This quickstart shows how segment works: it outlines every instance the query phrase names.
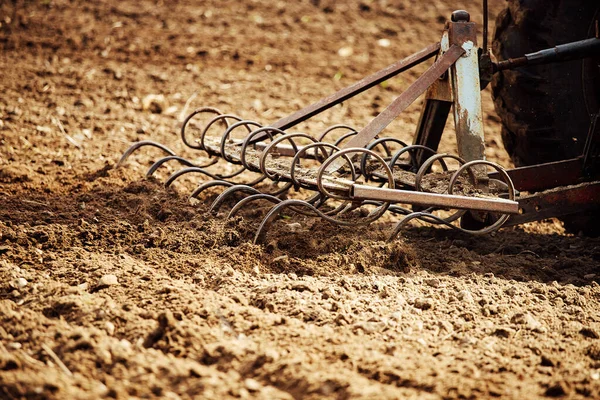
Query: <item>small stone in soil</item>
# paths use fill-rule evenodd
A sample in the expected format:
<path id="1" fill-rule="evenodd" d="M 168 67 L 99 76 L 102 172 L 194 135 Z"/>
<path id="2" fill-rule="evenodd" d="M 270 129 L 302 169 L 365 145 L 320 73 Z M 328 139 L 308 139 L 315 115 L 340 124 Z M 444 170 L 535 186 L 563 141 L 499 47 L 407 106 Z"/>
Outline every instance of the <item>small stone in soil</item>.
<path id="1" fill-rule="evenodd" d="M 246 378 L 248 379 L 245 379 L 244 383 L 246 387 L 249 391 L 258 391 L 262 388 L 261 387 L 260 383 L 255 380 L 251 378 Z"/>
<path id="2" fill-rule="evenodd" d="M 429 279 L 425 279 L 424 282 L 424 283 L 431 287 L 436 288 L 440 287 L 441 283 L 441 281 L 437 278 L 433 278 Z"/>
<path id="3" fill-rule="evenodd" d="M 161 94 L 159 95 L 153 94 L 145 96 L 142 100 L 142 106 L 143 110 L 147 110 L 152 113 L 159 114 L 163 112 L 167 108 L 167 104 L 165 96 Z"/>
<path id="4" fill-rule="evenodd" d="M 106 332 L 107 330 L 108 335 L 112 336 L 114 334 L 115 330 L 115 326 L 112 322 L 108 321 L 105 324 Z"/>
<path id="5" fill-rule="evenodd" d="M 462 290 L 457 294 L 458 299 L 468 303 L 473 303 L 474 301 L 472 294 L 467 290 Z"/>
<path id="6" fill-rule="evenodd" d="M 106 274 L 101 277 L 99 281 L 99 285 L 104 286 L 108 286 L 117 285 L 119 284 L 118 280 L 116 276 L 112 274 Z"/>
<path id="7" fill-rule="evenodd" d="M 416 308 L 423 310 L 427 310 L 432 308 L 433 306 L 433 304 L 431 300 L 429 299 L 416 299 L 414 302 L 413 306 Z"/>
<path id="8" fill-rule="evenodd" d="M 513 329 L 506 327 L 498 327 L 494 332 L 493 334 L 496 336 L 504 338 L 509 338 L 514 335 L 515 331 Z"/>
<path id="9" fill-rule="evenodd" d="M 516 313 L 511 319 L 511 323 L 525 325 L 526 328 L 533 331 L 544 333 L 545 329 L 540 322 L 535 319 L 530 313 Z"/>
<path id="10" fill-rule="evenodd" d="M 299 231 L 302 227 L 303 226 L 299 223 L 289 223 L 291 224 L 287 224 L 286 229 L 287 227 L 287 230 L 293 233 Z"/>
<path id="11" fill-rule="evenodd" d="M 294 283 L 291 288 L 293 290 L 302 292 L 305 291 L 314 291 L 312 287 L 306 283 L 300 282 L 296 283 Z"/>

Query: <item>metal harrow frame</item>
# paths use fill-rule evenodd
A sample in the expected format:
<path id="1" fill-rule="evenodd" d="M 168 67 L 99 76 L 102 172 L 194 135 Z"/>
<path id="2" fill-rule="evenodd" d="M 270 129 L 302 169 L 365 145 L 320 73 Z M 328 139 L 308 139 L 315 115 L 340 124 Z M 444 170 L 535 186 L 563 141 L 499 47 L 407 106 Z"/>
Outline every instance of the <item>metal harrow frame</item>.
<path id="1" fill-rule="evenodd" d="M 124 165 L 129 156 L 142 147 L 157 147 L 167 154 L 152 165 L 145 176 L 150 177 L 165 163 L 175 161 L 184 166 L 165 181 L 167 187 L 183 175 L 197 172 L 207 178 L 191 193 L 190 198 L 197 198 L 206 189 L 218 187 L 224 188 L 210 207 L 210 212 L 216 213 L 227 200 L 240 193 L 246 196 L 235 204 L 228 214 L 228 219 L 259 199 L 274 203 L 257 229 L 254 242 L 264 242 L 270 225 L 286 209 L 305 215 L 318 217 L 338 225 L 349 226 L 370 224 L 389 212 L 403 217 L 392 230 L 391 241 L 410 220 L 416 219 L 473 234 L 487 234 L 502 227 L 593 208 L 600 198 L 600 187 L 587 172 L 586 162 L 597 148 L 598 124 L 593 124 L 586 153 L 579 158 L 550 164 L 508 170 L 484 159 L 484 133 L 480 89 L 485 83 L 486 67 L 495 68 L 486 51 L 480 52 L 477 46 L 476 26 L 465 11 L 456 11 L 445 27 L 441 41 L 389 66 L 370 76 L 270 125 L 265 125 L 210 107 L 198 108 L 186 118 L 181 129 L 181 139 L 187 147 L 203 151 L 212 157 L 205 165 L 196 165 L 155 141 L 135 142 L 122 156 L 116 167 Z M 382 112 L 361 130 L 345 125 L 334 125 L 315 137 L 305 133 L 289 133 L 288 129 L 434 56 L 436 61 Z M 378 136 L 396 117 L 425 92 L 425 101 L 413 144 L 409 145 L 395 138 Z M 436 153 L 450 110 L 453 109 L 459 156 Z M 194 118 L 214 114 L 195 139 L 189 139 L 189 129 Z M 222 161 L 239 166 L 237 171 L 227 174 L 211 173 L 206 169 Z M 307 199 L 286 199 L 292 191 L 306 190 L 310 195 Z M 338 140 L 329 140 L 335 130 L 344 133 Z M 440 216 L 433 213 L 438 209 L 453 210 Z M 449 163 L 459 165 L 454 171 L 449 171 Z M 272 191 L 265 183 L 278 183 Z M 219 136 L 213 133 L 220 127 L 225 127 Z M 307 167 L 307 160 L 321 165 Z M 400 150 L 390 151 L 393 146 L 401 146 Z M 519 191 L 527 191 L 534 194 L 524 195 Z"/>

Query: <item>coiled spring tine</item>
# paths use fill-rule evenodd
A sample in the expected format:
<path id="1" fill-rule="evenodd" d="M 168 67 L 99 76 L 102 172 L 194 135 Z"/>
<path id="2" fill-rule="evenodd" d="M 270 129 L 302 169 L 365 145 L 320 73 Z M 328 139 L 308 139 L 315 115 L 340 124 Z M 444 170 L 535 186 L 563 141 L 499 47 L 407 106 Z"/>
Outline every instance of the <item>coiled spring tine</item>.
<path id="1" fill-rule="evenodd" d="M 218 180 L 212 180 L 204 183 L 200 185 L 192 192 L 188 198 L 188 200 L 197 199 L 200 194 L 201 193 L 209 188 L 221 186 L 228 187 L 234 186 L 235 184 L 224 180 L 220 180 L 216 179 Z"/>
<path id="2" fill-rule="evenodd" d="M 263 193 L 262 193 L 249 196 L 241 200 L 237 203 L 234 206 L 227 217 L 227 219 L 234 217 L 243 208 L 247 207 L 248 203 L 259 200 L 266 200 L 272 202 L 270 203 L 278 204 L 285 201 L 278 197 Z M 291 210 L 297 213 L 307 216 L 315 216 L 316 214 L 302 210 L 294 207 L 290 207 Z M 310 204 L 310 200 L 305 201 Z"/>
<path id="3" fill-rule="evenodd" d="M 393 170 L 398 160 L 403 153 L 408 153 L 411 161 L 410 168 L 411 171 L 416 172 L 419 168 L 417 160 L 414 154 L 414 151 L 421 150 L 429 152 L 433 155 L 437 155 L 436 151 L 426 146 L 420 145 L 410 145 L 401 149 L 393 155 L 389 163 L 389 167 Z"/>
<path id="4" fill-rule="evenodd" d="M 263 219 L 256 232 L 253 243 L 257 244 L 261 244 L 265 241 L 267 232 L 273 222 L 285 208 L 288 208 L 292 206 L 299 207 L 305 207 L 311 210 L 316 214 L 321 216 L 322 213 L 315 207 L 305 201 L 301 200 L 290 199 L 281 202 L 272 208 Z M 329 218 L 327 217 L 323 215 L 323 217 Z"/>
<path id="5" fill-rule="evenodd" d="M 354 128 L 348 125 L 341 124 L 335 125 L 334 125 L 328 128 L 316 138 L 320 142 L 325 142 L 325 137 L 330 133 L 335 130 L 340 129 L 345 129 L 358 133 L 358 131 Z"/>
<path id="6" fill-rule="evenodd" d="M 201 132 L 199 142 L 199 146 L 203 149 L 210 155 L 214 156 L 218 156 L 218 153 L 214 152 L 210 147 L 205 145 L 205 140 L 207 133 L 214 124 L 220 121 L 222 121 L 225 126 L 225 130 L 229 129 L 230 125 L 228 119 L 232 119 L 236 121 L 242 121 L 242 118 L 232 114 L 221 114 L 209 121 Z"/>
<path id="7" fill-rule="evenodd" d="M 394 228 L 392 233 L 388 239 L 391 242 L 408 223 L 410 221 L 414 219 L 422 220 L 429 223 L 435 223 L 444 225 L 452 229 L 459 231 L 463 231 L 463 229 L 456 226 L 448 222 L 444 219 L 433 214 L 426 212 L 414 212 L 409 214 L 404 218 L 400 221 L 397 224 Z"/>
<path id="8" fill-rule="evenodd" d="M 216 214 L 227 199 L 233 195 L 233 194 L 243 192 L 241 193 L 256 194 L 261 194 L 260 191 L 252 187 L 245 185 L 234 185 L 224 190 L 213 202 L 208 211 L 210 213 Z"/>
<path id="9" fill-rule="evenodd" d="M 252 166 L 247 162 L 247 158 L 246 153 L 251 140 L 260 133 L 265 132 L 271 141 L 273 140 L 272 132 L 280 133 L 285 135 L 285 132 L 279 129 L 270 127 L 262 127 L 253 131 L 248 135 L 244 139 L 240 152 L 240 160 L 243 166 L 249 170 L 255 172 L 259 172 L 261 168 L 256 168 Z"/>
<path id="10" fill-rule="evenodd" d="M 203 143 L 195 144 L 187 140 L 186 133 L 186 129 L 190 121 L 197 115 L 203 113 L 213 113 L 219 116 L 223 113 L 218 109 L 211 107 L 204 107 L 199 109 L 194 110 L 191 114 L 189 114 L 183 122 L 180 132 L 180 136 L 184 144 L 189 147 L 193 149 L 202 150 L 207 150 L 203 147 Z M 224 122 L 227 128 L 228 126 L 226 119 Z"/>
<path id="11" fill-rule="evenodd" d="M 307 184 L 304 184 L 297 179 L 295 175 L 297 166 L 300 166 L 300 160 L 305 153 L 312 148 L 315 148 L 315 158 L 318 159 L 318 150 L 321 150 L 325 159 L 335 152 L 340 150 L 339 148 L 331 144 L 323 142 L 316 142 L 303 147 L 296 153 L 292 160 L 289 171 L 291 180 L 297 190 L 299 188 L 313 189 L 313 187 Z M 324 148 L 330 148 L 332 152 L 328 153 Z M 347 160 L 349 163 L 350 161 L 348 158 Z"/>
<path id="12" fill-rule="evenodd" d="M 248 203 L 259 200 L 266 200 L 271 202 L 277 204 L 284 201 L 277 197 L 267 194 L 262 193 L 258 193 L 249 196 L 241 200 L 234 205 L 225 219 L 230 219 L 237 215 L 240 210 L 247 207 Z"/>
<path id="13" fill-rule="evenodd" d="M 465 160 L 457 156 L 449 154 L 436 154 L 428 158 L 420 167 L 415 176 L 415 190 L 422 191 L 421 182 L 426 173 L 430 170 L 435 161 L 439 161 L 443 171 L 448 171 L 448 167 L 444 160 L 445 158 L 452 159 L 456 161 L 461 165 L 465 165 Z"/>
<path id="14" fill-rule="evenodd" d="M 151 177 L 157 169 L 165 163 L 169 161 L 178 161 L 179 163 L 189 167 L 197 167 L 192 162 L 180 156 L 170 155 L 171 156 L 164 157 L 160 159 L 153 163 L 146 173 L 146 178 Z"/>
<path id="15" fill-rule="evenodd" d="M 125 152 L 120 159 L 114 168 L 118 168 L 124 165 L 129 156 L 139 148 L 147 146 L 159 148 L 169 155 L 175 157 L 176 153 L 160 143 L 148 140 L 144 140 L 135 143 L 130 146 Z"/>
<path id="16" fill-rule="evenodd" d="M 353 131 L 344 135 L 337 139 L 334 143 L 335 146 L 341 147 L 341 143 L 345 140 L 349 138 L 357 135 L 358 133 L 357 131 Z"/>
<path id="17" fill-rule="evenodd" d="M 435 154 L 427 159 L 422 164 L 415 176 L 415 185 L 414 189 L 417 191 L 423 191 L 421 185 L 422 179 L 436 161 L 440 163 L 443 171 L 448 171 L 448 167 L 444 160 L 445 159 L 452 159 L 456 161 L 461 165 L 465 164 L 465 160 L 455 155 L 447 154 Z M 446 223 L 451 223 L 462 217 L 467 212 L 464 210 L 459 210 L 448 217 L 443 218 L 439 217 Z M 428 213 L 432 213 L 436 208 L 430 207 L 420 212 Z M 468 168 L 468 172 L 473 180 L 474 182 L 475 177 L 472 171 Z M 425 221 L 434 224 L 438 224 L 438 219 L 434 219 L 431 221 Z M 426 220 L 420 217 L 419 219 Z"/>
<path id="18" fill-rule="evenodd" d="M 298 153 L 299 149 L 295 142 L 292 138 L 303 138 L 311 140 L 314 144 L 317 141 L 310 135 L 303 133 L 289 133 L 278 138 L 272 141 L 262 152 L 260 156 L 259 162 L 260 170 L 264 174 L 270 179 L 277 182 L 280 178 L 277 174 L 271 174 L 266 167 L 266 161 L 268 156 L 272 149 L 276 146 L 281 142 L 286 140 L 289 141 L 295 153 Z"/>
<path id="19" fill-rule="evenodd" d="M 167 188 L 177 179 L 182 176 L 186 174 L 193 173 L 199 173 L 209 177 L 213 179 L 219 179 L 219 177 L 210 173 L 204 169 L 197 167 L 188 167 L 177 171 L 170 176 L 165 182 L 165 187 Z"/>
<path id="20" fill-rule="evenodd" d="M 253 132 L 252 131 L 251 126 L 259 128 L 263 126 L 257 122 L 248 120 L 243 120 L 238 122 L 237 122 L 230 126 L 223 134 L 220 141 L 220 147 L 221 157 L 227 161 L 233 164 L 241 164 L 241 162 L 235 160 L 228 155 L 226 151 L 226 145 L 229 141 L 229 137 L 232 131 L 241 126 L 245 126 L 249 133 Z"/>
<path id="21" fill-rule="evenodd" d="M 389 149 L 386 144 L 386 142 L 391 142 L 399 144 L 404 148 L 409 146 L 404 142 L 395 138 L 383 137 L 385 138 L 380 138 L 374 141 L 367 146 L 365 149 L 372 150 L 379 145 L 383 146 L 386 152 L 387 156 L 391 156 L 391 153 Z M 366 153 L 361 157 L 360 170 L 367 181 L 371 178 L 371 175 L 367 173 L 367 167 L 366 163 L 369 155 Z"/>

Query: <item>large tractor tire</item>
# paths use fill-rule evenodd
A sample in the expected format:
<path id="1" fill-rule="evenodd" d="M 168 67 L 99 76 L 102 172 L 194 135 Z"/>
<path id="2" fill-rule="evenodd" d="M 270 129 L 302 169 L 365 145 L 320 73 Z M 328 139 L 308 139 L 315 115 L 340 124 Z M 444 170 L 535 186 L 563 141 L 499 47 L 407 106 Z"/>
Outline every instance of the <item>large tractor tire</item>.
<path id="1" fill-rule="evenodd" d="M 504 71 L 495 75 L 492 84 L 495 108 L 502 121 L 502 135 L 505 148 L 517 166 L 531 165 L 577 157 L 582 154 L 592 115 L 600 111 L 600 58 L 583 60 L 525 67 Z M 600 5 L 598 0 L 508 0 L 508 6 L 497 18 L 493 44 L 493 53 L 500 60 L 517 57 L 543 49 L 595 36 L 595 23 L 600 15 Z M 597 236 L 600 232 L 600 211 L 564 218 L 566 229 L 573 232 L 582 231 L 586 234 Z"/>

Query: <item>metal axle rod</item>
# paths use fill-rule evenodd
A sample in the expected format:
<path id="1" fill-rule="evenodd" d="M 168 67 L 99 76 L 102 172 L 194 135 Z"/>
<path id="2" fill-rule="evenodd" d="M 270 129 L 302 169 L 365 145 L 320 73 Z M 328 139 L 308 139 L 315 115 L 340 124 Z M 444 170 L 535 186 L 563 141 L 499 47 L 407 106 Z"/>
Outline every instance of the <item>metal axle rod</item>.
<path id="1" fill-rule="evenodd" d="M 376 187 L 357 184 L 353 185 L 351 194 L 352 198 L 364 200 L 375 200 L 395 203 L 399 203 L 455 209 L 462 209 L 493 212 L 509 214 L 519 214 L 519 203 L 515 201 L 499 198 L 468 197 L 456 195 L 421 192 Z"/>

